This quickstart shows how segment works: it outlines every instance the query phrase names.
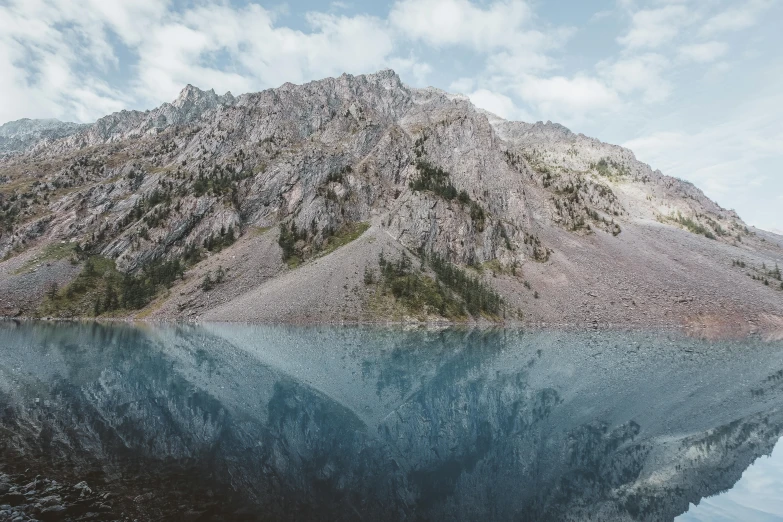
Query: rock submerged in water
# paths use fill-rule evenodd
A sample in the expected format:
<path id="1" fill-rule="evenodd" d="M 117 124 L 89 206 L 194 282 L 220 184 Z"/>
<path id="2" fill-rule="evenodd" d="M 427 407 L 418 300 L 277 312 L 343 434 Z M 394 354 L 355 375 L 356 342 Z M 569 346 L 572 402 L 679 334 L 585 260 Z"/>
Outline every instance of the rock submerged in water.
<path id="1" fill-rule="evenodd" d="M 38 476 L 31 480 L 20 475 L 0 474 L 0 522 L 20 522 L 36 520 L 43 522 L 51 522 L 63 520 L 104 520 L 116 518 L 113 507 L 106 500 L 109 494 L 95 494 L 85 481 L 72 486 Z"/>
<path id="2" fill-rule="evenodd" d="M 39 512 L 38 517 L 41 521 L 45 522 L 50 521 L 55 521 L 63 519 L 66 512 L 66 508 L 59 504 L 54 505 L 50 506 L 44 508 Z"/>
<path id="3" fill-rule="evenodd" d="M 24 503 L 26 499 L 25 495 L 17 491 L 12 491 L 1 497 L 0 501 L 13 507 L 18 506 Z"/>
<path id="4" fill-rule="evenodd" d="M 161 478 L 155 475 L 129 473 L 107 483 L 104 478 L 96 478 L 91 487 L 87 481 L 81 481 L 77 478 L 45 478 L 41 475 L 31 476 L 28 471 L 22 473 L 0 473 L 0 522 L 17 522 L 38 521 L 43 522 L 101 520 L 244 520 L 251 516 L 232 516 L 238 505 L 221 492 L 206 488 L 195 490 L 189 487 L 191 479 L 188 473 L 175 473 L 174 477 Z M 23 464 L 19 464 L 19 469 L 37 469 L 51 476 L 56 473 L 48 460 L 44 462 L 36 462 L 27 455 Z M 0 460 L 0 466 L 12 466 L 11 462 Z M 177 485 L 176 480 L 184 480 L 185 484 Z M 93 470 L 82 470 L 88 476 Z M 68 471 L 78 473 L 79 469 L 72 469 Z"/>

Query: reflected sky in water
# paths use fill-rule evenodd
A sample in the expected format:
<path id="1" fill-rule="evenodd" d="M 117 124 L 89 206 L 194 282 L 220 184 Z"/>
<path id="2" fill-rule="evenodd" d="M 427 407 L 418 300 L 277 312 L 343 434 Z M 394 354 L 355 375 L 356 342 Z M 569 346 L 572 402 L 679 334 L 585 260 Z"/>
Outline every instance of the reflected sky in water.
<path id="1" fill-rule="evenodd" d="M 755 522 L 770 522 L 783 520 L 783 439 L 777 443 L 771 455 L 760 457 L 744 472 L 741 479 L 727 492 L 704 499 L 697 506 L 691 505 L 687 513 L 676 518 L 677 522 L 732 522 L 736 521 Z"/>
<path id="2" fill-rule="evenodd" d="M 783 345 L 755 340 L 710 342 L 687 338 L 676 332 L 581 332 L 446 329 L 442 331 L 339 327 L 51 324 L 0 322 L 0 465 L 73 482 L 85 479 L 117 493 L 117 503 L 143 493 L 151 506 L 166 506 L 168 519 L 183 505 L 193 505 L 201 520 L 521 520 L 526 521 L 671 520 L 691 509 L 681 520 L 753 520 L 753 516 L 781 514 L 780 448 L 767 459 L 783 433 Z"/>

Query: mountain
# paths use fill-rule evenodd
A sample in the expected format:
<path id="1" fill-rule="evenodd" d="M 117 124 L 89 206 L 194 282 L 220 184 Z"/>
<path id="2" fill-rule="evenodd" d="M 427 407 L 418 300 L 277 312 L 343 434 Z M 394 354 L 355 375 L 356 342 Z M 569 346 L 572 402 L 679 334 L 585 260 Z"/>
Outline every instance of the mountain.
<path id="1" fill-rule="evenodd" d="M 53 141 L 71 135 L 86 126 L 69 122 L 64 122 L 54 119 L 42 119 L 36 120 L 22 119 L 0 125 L 0 156 L 10 154 L 23 152 L 37 145 L 45 145 Z"/>
<path id="2" fill-rule="evenodd" d="M 783 289 L 777 264 L 783 263 L 783 237 L 747 227 L 736 213 L 718 206 L 693 185 L 650 169 L 626 149 L 574 133 L 559 124 L 510 122 L 473 106 L 465 96 L 405 86 L 393 70 L 366 75 L 332 78 L 233 97 L 187 86 L 176 100 L 149 111 L 121 111 L 55 139 L 43 139 L 0 159 L 0 296 L 0 313 L 7 315 L 106 316 L 288 322 L 471 319 L 580 324 L 703 325 L 709 335 L 777 328 L 783 315 Z"/>

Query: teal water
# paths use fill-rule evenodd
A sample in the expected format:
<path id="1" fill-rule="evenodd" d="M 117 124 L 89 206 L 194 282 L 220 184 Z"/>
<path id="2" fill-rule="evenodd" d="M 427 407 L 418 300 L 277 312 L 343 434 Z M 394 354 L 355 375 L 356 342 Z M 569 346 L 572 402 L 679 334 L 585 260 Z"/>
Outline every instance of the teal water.
<path id="1" fill-rule="evenodd" d="M 114 493 L 117 504 L 133 510 L 141 498 L 170 515 L 194 505 L 200 520 L 675 520 L 783 520 L 783 511 L 770 495 L 783 499 L 781 449 L 772 452 L 783 431 L 783 344 L 757 341 L 710 342 L 687 339 L 677 332 L 435 331 L 371 328 L 206 325 L 202 326 L 145 326 L 0 322 L 0 470 L 92 483 Z"/>

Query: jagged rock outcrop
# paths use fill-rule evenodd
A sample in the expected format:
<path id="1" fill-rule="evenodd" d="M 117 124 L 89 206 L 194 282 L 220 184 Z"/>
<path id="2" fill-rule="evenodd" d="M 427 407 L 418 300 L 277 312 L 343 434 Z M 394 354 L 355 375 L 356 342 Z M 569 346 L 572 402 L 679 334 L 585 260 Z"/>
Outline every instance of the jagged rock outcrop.
<path id="1" fill-rule="evenodd" d="M 460 267 L 488 268 L 477 276 L 503 296 L 507 318 L 523 316 L 533 321 L 600 322 L 676 322 L 718 314 L 783 314 L 783 291 L 771 270 L 783 251 L 774 242 L 761 240 L 734 212 L 721 208 L 691 184 L 661 174 L 635 159 L 631 151 L 573 133 L 558 124 L 509 122 L 474 107 L 467 98 L 434 89 L 409 89 L 392 70 L 374 74 L 333 78 L 233 97 L 187 86 L 176 100 L 149 111 L 121 111 L 74 130 L 60 139 L 39 141 L 0 162 L 0 255 L 9 259 L 0 265 L 0 276 L 11 289 L 20 269 L 46 259 L 45 245 L 63 241 L 78 247 L 77 265 L 88 255 L 112 260 L 121 273 L 140 274 L 152 264 L 188 258 L 189 276 L 166 284 L 178 287 L 153 307 L 159 316 L 231 318 L 254 320 L 303 320 L 297 312 L 274 310 L 286 292 L 267 302 L 265 285 L 289 270 L 280 257 L 307 261 L 329 252 L 363 222 L 370 225 L 365 242 L 348 245 L 355 261 L 343 274 L 362 311 L 348 315 L 332 308 L 323 320 L 377 320 L 370 306 L 378 292 L 364 283 L 362 273 L 378 269 L 372 243 L 392 241 L 388 248 L 405 250 L 412 256 L 437 255 Z M 270 268 L 263 278 L 245 277 L 241 292 L 230 280 L 214 290 L 215 300 L 198 294 L 198 281 L 219 267 L 240 275 L 254 272 L 254 263 Z M 43 277 L 37 292 L 14 292 L 0 313 L 34 313 L 47 282 Z M 291 244 L 281 252 L 274 241 L 256 241 L 262 230 L 276 238 L 281 224 L 291 231 Z M 240 292 L 260 304 L 256 310 L 230 308 Z M 313 289 L 331 287 L 312 269 L 305 285 Z M 695 297 L 687 315 L 671 309 L 670 303 Z M 584 302 L 585 294 L 602 295 L 599 308 Z M 740 260 L 753 271 L 732 270 Z M 430 307 L 418 317 L 438 316 Z M 319 300 L 329 300 L 333 293 L 318 294 Z M 650 304 L 661 295 L 665 303 Z"/>
<path id="2" fill-rule="evenodd" d="M 64 122 L 54 119 L 33 120 L 29 119 L 23 119 L 3 124 L 0 128 L 0 156 L 5 154 L 22 153 L 37 145 L 43 146 L 77 132 L 86 126 L 69 122 Z"/>

